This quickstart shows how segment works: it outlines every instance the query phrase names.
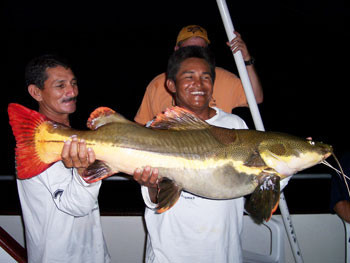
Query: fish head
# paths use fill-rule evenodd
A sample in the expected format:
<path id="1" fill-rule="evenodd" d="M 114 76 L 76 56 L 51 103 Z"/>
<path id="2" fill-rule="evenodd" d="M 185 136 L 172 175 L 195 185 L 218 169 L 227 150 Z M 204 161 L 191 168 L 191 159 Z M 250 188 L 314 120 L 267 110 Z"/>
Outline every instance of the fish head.
<path id="1" fill-rule="evenodd" d="M 332 146 L 319 142 L 287 135 L 286 136 L 280 135 L 273 139 L 263 141 L 259 146 L 259 152 L 266 165 L 275 170 L 284 178 L 292 175 L 300 171 L 318 164 L 331 155 L 333 151 Z"/>

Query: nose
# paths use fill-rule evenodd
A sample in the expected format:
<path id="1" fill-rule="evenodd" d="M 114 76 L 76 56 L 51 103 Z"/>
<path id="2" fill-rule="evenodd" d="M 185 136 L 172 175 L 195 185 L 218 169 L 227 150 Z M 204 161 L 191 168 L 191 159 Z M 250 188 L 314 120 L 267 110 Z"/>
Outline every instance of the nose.
<path id="1" fill-rule="evenodd" d="M 66 96 L 69 97 L 74 97 L 78 95 L 78 89 L 76 85 L 74 84 L 68 84 L 66 87 Z"/>
<path id="2" fill-rule="evenodd" d="M 202 81 L 200 77 L 193 77 L 193 85 L 196 87 L 200 87 L 202 83 Z"/>

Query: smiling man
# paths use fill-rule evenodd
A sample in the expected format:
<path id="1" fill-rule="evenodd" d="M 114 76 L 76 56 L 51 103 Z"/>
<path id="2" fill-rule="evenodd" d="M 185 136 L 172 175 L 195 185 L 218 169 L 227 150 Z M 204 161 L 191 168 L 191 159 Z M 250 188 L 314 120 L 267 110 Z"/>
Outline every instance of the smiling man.
<path id="1" fill-rule="evenodd" d="M 234 74 L 220 67 L 216 67 L 216 80 L 214 84 L 214 91 L 210 101 L 210 106 L 215 106 L 223 110 L 228 113 L 231 113 L 233 108 L 237 107 L 248 106 L 243 87 L 239 78 Z M 167 108 L 174 104 L 172 97 L 166 85 L 166 73 L 161 73 L 152 80 L 147 87 L 142 102 L 134 119 L 137 122 L 143 125 L 145 124 Z M 249 76 L 257 103 L 263 102 L 263 93 L 261 84 L 254 65 L 254 60 L 251 56 L 245 43 L 238 32 L 234 31 L 236 36 L 232 41 L 227 43 L 233 53 L 241 51 L 246 64 L 246 68 Z M 188 25 L 181 29 L 177 37 L 174 49 L 175 51 L 184 47 L 190 46 L 209 47 L 210 43 L 206 29 L 198 25 Z"/>
<path id="2" fill-rule="evenodd" d="M 134 179 L 142 185 L 142 194 L 147 207 L 145 213 L 145 219 L 148 232 L 146 252 L 146 262 L 171 262 L 175 263 L 192 262 L 210 263 L 215 262 L 242 262 L 240 235 L 242 231 L 243 209 L 243 198 L 239 198 L 227 200 L 215 200 L 203 198 L 183 191 L 176 204 L 166 212 L 159 214 L 154 210 L 157 206 L 158 178 L 158 173 L 157 169 L 152 170 L 149 166 L 143 170 L 137 169 L 134 174 Z M 202 119 L 212 125 L 227 128 L 247 129 L 246 124 L 239 116 L 227 113 L 216 107 L 210 107 L 209 105 L 213 92 L 213 86 L 215 78 L 215 66 L 214 59 L 206 47 L 190 46 L 179 49 L 173 53 L 168 62 L 166 86 L 173 95 L 176 104 L 195 113 Z"/>
<path id="3" fill-rule="evenodd" d="M 40 174 L 32 178 L 23 180 L 17 179 L 18 191 L 20 199 L 25 229 L 26 244 L 28 255 L 28 262 L 82 262 L 99 263 L 110 262 L 110 258 L 107 250 L 102 231 L 99 208 L 97 200 L 101 182 L 88 184 L 79 176 L 89 164 L 94 163 L 95 157 L 94 152 L 86 147 L 86 143 L 75 138 L 66 142 L 62 151 L 62 161 L 57 162 Z M 39 112 L 54 121 L 69 126 L 69 115 L 75 112 L 78 93 L 77 80 L 69 65 L 62 60 L 50 55 L 46 55 L 35 58 L 27 64 L 25 78 L 29 94 L 39 103 Z"/>
<path id="4" fill-rule="evenodd" d="M 215 68 L 211 62 L 210 64 L 205 60 L 210 58 L 209 56 L 201 59 L 200 55 L 204 56 L 205 53 L 201 54 L 201 51 L 206 49 L 186 48 L 184 52 L 177 52 L 178 56 L 174 57 L 174 61 L 170 61 L 169 68 L 168 68 L 166 84 L 168 89 L 173 95 L 177 105 L 191 110 L 204 120 L 206 120 L 215 115 L 215 110 L 208 105 L 212 97 L 213 91 L 213 85 L 215 77 Z M 186 58 L 190 53 L 192 57 Z M 195 54 L 199 57 L 194 57 Z"/>

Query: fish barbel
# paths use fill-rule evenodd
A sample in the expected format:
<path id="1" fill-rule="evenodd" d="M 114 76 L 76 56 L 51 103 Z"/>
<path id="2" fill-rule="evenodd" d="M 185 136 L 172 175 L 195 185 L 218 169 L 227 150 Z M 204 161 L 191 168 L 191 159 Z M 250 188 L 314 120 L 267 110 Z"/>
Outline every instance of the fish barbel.
<path id="1" fill-rule="evenodd" d="M 281 133 L 228 129 L 212 126 L 185 109 L 174 107 L 157 116 L 149 129 L 128 120 L 109 108 L 100 107 L 91 114 L 87 126 L 91 129 L 86 131 L 78 131 L 52 121 L 43 115 L 18 104 L 11 103 L 8 107 L 9 118 L 16 141 L 16 165 L 18 179 L 27 179 L 37 175 L 61 159 L 61 152 L 65 141 L 73 135 L 85 140 L 87 145 L 95 151 L 96 161 L 87 168 L 83 175 L 84 180 L 91 183 L 120 172 L 132 175 L 135 169 L 150 166 L 159 170 L 159 177 L 158 212 L 164 212 L 176 203 L 182 190 L 207 198 L 216 199 L 230 199 L 253 193 L 245 208 L 258 223 L 269 219 L 278 205 L 280 190 L 279 181 L 299 171 L 320 163 L 332 154 L 332 147 L 326 144 L 316 142 Z"/>

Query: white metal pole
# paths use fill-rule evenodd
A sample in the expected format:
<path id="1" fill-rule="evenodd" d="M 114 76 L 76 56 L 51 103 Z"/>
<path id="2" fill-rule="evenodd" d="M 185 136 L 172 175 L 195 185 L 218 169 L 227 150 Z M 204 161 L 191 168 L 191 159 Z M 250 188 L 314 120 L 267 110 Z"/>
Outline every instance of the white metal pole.
<path id="1" fill-rule="evenodd" d="M 304 263 L 303 259 L 299 245 L 294 227 L 291 218 L 285 198 L 285 197 L 282 191 L 280 195 L 279 207 L 283 221 L 288 238 L 293 254 L 296 263 Z"/>
<path id="2" fill-rule="evenodd" d="M 255 98 L 253 91 L 246 68 L 242 55 L 240 51 L 233 54 L 243 86 L 247 99 L 248 103 L 252 116 L 256 129 L 263 131 L 265 130 L 263 124 L 261 117 Z M 286 232 L 291 246 L 295 261 L 298 263 L 302 263 L 303 261 L 299 246 L 291 219 L 286 201 L 283 192 L 281 192 L 279 206 L 281 213 Z M 227 36 L 229 41 L 231 41 L 235 37 L 234 33 L 234 29 L 230 15 L 227 7 L 226 0 L 217 0 L 217 4 L 222 18 Z"/>
<path id="3" fill-rule="evenodd" d="M 255 126 L 257 130 L 264 131 L 264 127 L 257 104 L 255 98 L 251 84 L 243 58 L 241 51 L 237 51 L 233 56 L 236 63 L 240 78 L 241 79 L 246 96 L 247 100 L 252 116 Z M 236 37 L 234 33 L 234 29 L 228 9 L 225 0 L 217 0 L 217 2 L 220 12 L 229 41 Z"/>

